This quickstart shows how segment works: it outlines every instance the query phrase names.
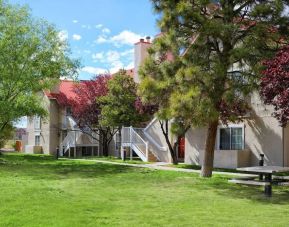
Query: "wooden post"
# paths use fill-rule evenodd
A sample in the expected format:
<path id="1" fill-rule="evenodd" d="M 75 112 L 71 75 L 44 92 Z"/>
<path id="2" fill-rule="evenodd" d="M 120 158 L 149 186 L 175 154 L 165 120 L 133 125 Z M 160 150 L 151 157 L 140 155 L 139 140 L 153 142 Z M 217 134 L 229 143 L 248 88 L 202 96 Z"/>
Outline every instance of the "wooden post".
<path id="1" fill-rule="evenodd" d="M 59 157 L 59 147 L 56 147 L 56 159 L 60 158 Z"/>
<path id="2" fill-rule="evenodd" d="M 272 196 L 272 174 L 266 174 L 265 177 L 265 182 L 269 182 L 269 185 L 265 185 L 264 191 L 265 195 L 265 196 L 270 197 Z"/>
<path id="3" fill-rule="evenodd" d="M 130 152 L 130 160 L 134 159 L 133 158 L 133 152 L 131 147 L 129 148 Z"/>

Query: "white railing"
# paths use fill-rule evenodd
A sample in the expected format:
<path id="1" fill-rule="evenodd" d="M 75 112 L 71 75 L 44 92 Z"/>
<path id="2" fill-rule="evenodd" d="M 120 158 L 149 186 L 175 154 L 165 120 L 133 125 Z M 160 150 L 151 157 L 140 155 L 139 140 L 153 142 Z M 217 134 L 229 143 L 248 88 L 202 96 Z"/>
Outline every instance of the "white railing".
<path id="1" fill-rule="evenodd" d="M 75 131 L 69 131 L 67 135 L 64 139 L 60 145 L 61 152 L 59 153 L 63 156 L 65 152 L 67 152 L 71 147 L 75 147 L 75 146 L 77 142 L 77 141 L 81 135 L 82 134 L 81 131 L 77 130 Z"/>
<path id="2" fill-rule="evenodd" d="M 131 134 L 130 127 L 123 127 L 122 129 L 121 138 L 121 142 L 124 143 L 131 143 L 131 139 L 130 134 Z"/>
<path id="3" fill-rule="evenodd" d="M 148 161 L 148 153 L 149 151 L 148 146 L 149 146 L 147 141 L 144 140 L 136 131 L 133 127 L 123 127 L 122 130 L 122 139 L 121 137 L 122 145 L 125 146 L 130 146 L 139 156 L 143 161 Z"/>
<path id="4" fill-rule="evenodd" d="M 73 117 L 69 115 L 64 115 L 62 118 L 62 128 L 65 129 L 74 129 L 78 128 L 77 125 L 77 124 Z"/>
<path id="5" fill-rule="evenodd" d="M 161 146 L 153 137 L 149 136 L 151 135 L 147 132 L 149 129 L 155 122 L 155 121 L 159 120 L 156 118 L 155 117 L 143 131 L 146 137 L 147 137 L 151 144 L 153 144 L 158 150 L 162 151 L 166 151 L 169 149 L 165 146 Z"/>

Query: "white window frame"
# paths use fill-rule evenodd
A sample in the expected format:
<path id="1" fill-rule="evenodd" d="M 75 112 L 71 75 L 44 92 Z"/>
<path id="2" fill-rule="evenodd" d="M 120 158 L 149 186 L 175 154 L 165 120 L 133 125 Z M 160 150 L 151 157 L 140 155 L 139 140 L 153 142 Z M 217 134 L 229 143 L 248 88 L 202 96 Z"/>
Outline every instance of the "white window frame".
<path id="1" fill-rule="evenodd" d="M 233 128 L 242 128 L 242 149 L 240 150 L 244 150 L 245 146 L 245 124 L 243 123 L 239 124 L 228 124 L 227 126 L 225 125 L 219 125 L 217 131 L 217 137 L 216 146 L 217 144 L 216 150 L 220 151 L 224 151 L 221 149 L 220 148 L 220 129 Z M 231 131 L 230 133 L 230 147 L 231 145 Z M 229 150 L 231 150 L 230 148 Z"/>
<path id="2" fill-rule="evenodd" d="M 34 122 L 33 120 L 34 124 L 34 129 L 37 130 L 41 130 L 41 117 L 39 116 L 34 116 Z"/>
<path id="3" fill-rule="evenodd" d="M 35 134 L 35 146 L 40 146 L 40 141 L 41 137 L 40 139 L 40 134 Z M 37 141 L 36 138 L 39 138 L 38 144 L 36 141 Z"/>

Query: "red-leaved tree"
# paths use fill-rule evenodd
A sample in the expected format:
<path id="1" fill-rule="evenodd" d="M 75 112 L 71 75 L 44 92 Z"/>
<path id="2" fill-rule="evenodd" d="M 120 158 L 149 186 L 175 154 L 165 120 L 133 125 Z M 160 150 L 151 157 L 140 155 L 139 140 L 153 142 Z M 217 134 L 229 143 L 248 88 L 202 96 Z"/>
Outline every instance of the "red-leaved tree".
<path id="1" fill-rule="evenodd" d="M 265 104 L 274 106 L 274 110 L 273 115 L 280 122 L 281 126 L 286 126 L 289 119 L 289 46 L 285 46 L 277 52 L 274 58 L 264 61 L 265 68 L 262 73 L 263 74 L 260 85 L 261 86 L 260 93 L 261 97 L 262 97 Z"/>
<path id="2" fill-rule="evenodd" d="M 101 97 L 107 95 L 108 91 L 108 81 L 111 79 L 111 75 L 98 75 L 94 79 L 86 81 L 82 81 L 75 85 L 74 91 L 77 95 L 75 99 L 66 101 L 72 108 L 72 114 L 78 125 L 78 126 L 83 133 L 87 134 L 99 142 L 102 146 L 103 155 L 106 156 L 108 155 L 109 145 L 113 137 L 116 132 L 116 128 L 105 126 L 100 125 L 101 111 L 101 106 L 97 100 Z"/>

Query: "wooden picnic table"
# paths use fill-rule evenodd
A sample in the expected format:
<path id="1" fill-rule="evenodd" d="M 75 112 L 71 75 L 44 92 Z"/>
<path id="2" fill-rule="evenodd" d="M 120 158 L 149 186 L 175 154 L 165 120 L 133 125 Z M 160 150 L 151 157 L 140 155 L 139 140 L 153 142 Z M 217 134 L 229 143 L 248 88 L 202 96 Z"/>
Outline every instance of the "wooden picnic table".
<path id="1" fill-rule="evenodd" d="M 289 167 L 273 166 L 252 166 L 254 167 L 249 167 L 237 168 L 237 170 L 251 174 L 256 174 L 260 175 L 258 180 L 255 179 L 256 177 L 247 178 L 233 179 L 228 182 L 240 184 L 255 185 L 264 186 L 264 191 L 266 196 L 272 196 L 272 184 L 277 185 L 289 185 L 289 181 L 277 179 L 276 180 L 272 179 L 272 175 L 280 173 L 289 172 Z M 265 176 L 265 179 L 263 179 L 263 176 Z"/>

